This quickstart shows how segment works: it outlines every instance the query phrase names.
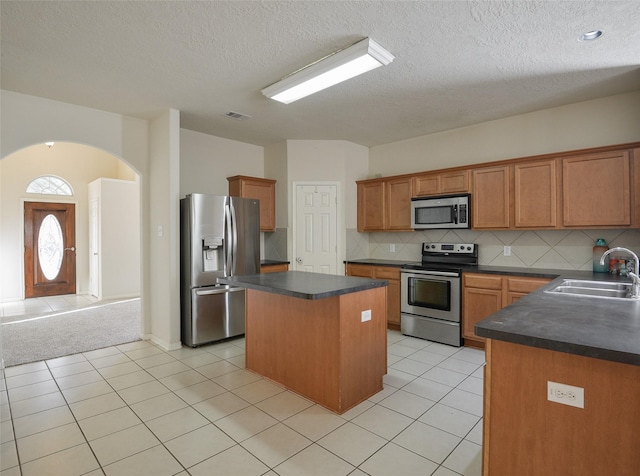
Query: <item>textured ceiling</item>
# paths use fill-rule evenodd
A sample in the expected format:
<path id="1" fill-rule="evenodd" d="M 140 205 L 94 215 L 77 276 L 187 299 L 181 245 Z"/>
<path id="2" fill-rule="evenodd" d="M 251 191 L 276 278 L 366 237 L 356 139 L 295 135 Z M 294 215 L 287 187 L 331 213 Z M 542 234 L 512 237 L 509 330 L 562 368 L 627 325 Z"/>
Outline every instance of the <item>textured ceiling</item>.
<path id="1" fill-rule="evenodd" d="M 181 127 L 262 146 L 289 139 L 341 139 L 372 146 L 537 110 L 640 89 L 640 3 L 636 1 L 274 1 L 0 1 L 1 32 L 1 88 L 136 117 L 150 117 L 169 107 L 181 110 Z M 259 90 L 295 70 L 368 35 L 396 56 L 393 63 L 287 106 L 266 98 Z M 581 32 L 602 28 L 603 38 L 590 43 L 576 41 Z M 223 116 L 229 110 L 253 116 L 242 123 Z"/>

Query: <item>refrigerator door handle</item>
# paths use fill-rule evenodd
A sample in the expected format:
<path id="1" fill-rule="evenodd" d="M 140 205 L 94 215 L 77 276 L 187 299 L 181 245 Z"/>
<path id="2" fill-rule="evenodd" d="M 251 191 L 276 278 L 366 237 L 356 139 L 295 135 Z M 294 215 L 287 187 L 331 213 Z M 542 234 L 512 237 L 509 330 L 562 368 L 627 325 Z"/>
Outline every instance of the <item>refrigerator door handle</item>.
<path id="1" fill-rule="evenodd" d="M 230 275 L 235 275 L 236 271 L 236 260 L 238 249 L 237 219 L 235 207 L 231 201 L 230 202 L 231 218 L 232 224 L 231 228 L 232 232 L 232 254 L 234 258 L 231 264 L 231 271 Z"/>
<path id="2" fill-rule="evenodd" d="M 230 205 L 226 205 L 225 208 L 225 249 L 226 253 L 225 262 L 225 276 L 230 276 L 231 275 L 233 255 L 232 242 L 232 235 L 231 231 L 233 227 L 232 218 L 231 216 Z"/>
<path id="3" fill-rule="evenodd" d="M 199 296 L 211 295 L 220 294 L 231 292 L 237 292 L 242 291 L 245 289 L 241 287 L 233 287 L 231 288 L 218 289 L 210 290 L 200 290 L 196 291 L 196 295 Z"/>

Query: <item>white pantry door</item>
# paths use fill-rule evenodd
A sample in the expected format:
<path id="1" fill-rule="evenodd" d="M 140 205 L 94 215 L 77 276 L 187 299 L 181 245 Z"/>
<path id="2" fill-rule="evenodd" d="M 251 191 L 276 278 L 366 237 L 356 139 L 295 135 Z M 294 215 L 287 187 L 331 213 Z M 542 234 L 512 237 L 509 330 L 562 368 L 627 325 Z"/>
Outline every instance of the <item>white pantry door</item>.
<path id="1" fill-rule="evenodd" d="M 330 274 L 336 274 L 338 257 L 337 246 L 337 185 L 296 185 L 295 231 L 294 244 L 294 270 Z"/>

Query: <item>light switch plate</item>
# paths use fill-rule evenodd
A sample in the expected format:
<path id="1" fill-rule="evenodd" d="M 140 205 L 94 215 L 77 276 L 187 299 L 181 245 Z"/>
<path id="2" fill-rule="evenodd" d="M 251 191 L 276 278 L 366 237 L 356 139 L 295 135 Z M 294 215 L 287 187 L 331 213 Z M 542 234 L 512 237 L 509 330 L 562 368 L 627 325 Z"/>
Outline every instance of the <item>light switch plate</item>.
<path id="1" fill-rule="evenodd" d="M 371 321 L 371 310 L 366 310 L 361 312 L 361 322 Z"/>

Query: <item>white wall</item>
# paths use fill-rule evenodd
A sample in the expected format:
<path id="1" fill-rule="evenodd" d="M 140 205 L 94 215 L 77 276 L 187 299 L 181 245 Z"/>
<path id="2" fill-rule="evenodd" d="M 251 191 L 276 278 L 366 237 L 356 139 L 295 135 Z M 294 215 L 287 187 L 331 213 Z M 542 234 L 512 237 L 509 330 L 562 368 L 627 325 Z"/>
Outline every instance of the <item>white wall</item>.
<path id="1" fill-rule="evenodd" d="M 640 141 L 640 91 L 603 98 L 501 119 L 476 125 L 387 144 L 370 148 L 369 175 L 380 174 L 384 176 L 408 173 L 571 150 Z"/>
<path id="2" fill-rule="evenodd" d="M 98 249 L 99 269 L 91 271 L 98 273 L 99 284 L 98 297 L 102 299 L 111 299 L 140 296 L 140 229 L 139 184 L 134 181 L 101 178 L 89 183 L 89 202 L 93 199 L 97 199 L 99 208 L 98 216 L 99 224 Z"/>
<path id="3" fill-rule="evenodd" d="M 355 199 L 357 192 L 355 181 L 361 179 L 366 173 L 368 166 L 368 148 L 345 141 L 293 140 L 287 140 L 287 164 L 289 199 L 288 204 L 288 221 L 289 225 L 288 256 L 292 258 L 293 244 L 293 201 L 295 197 L 292 191 L 294 182 L 338 182 L 340 202 L 338 210 L 339 221 L 338 226 L 338 257 L 341 265 L 346 256 L 346 235 L 347 223 L 351 224 L 356 222 L 356 208 Z M 338 269 L 338 274 L 342 274 L 345 269 Z"/>
<path id="4" fill-rule="evenodd" d="M 192 131 L 181 129 L 180 134 L 180 192 L 181 198 L 190 193 L 206 193 L 218 195 L 228 195 L 228 190 L 227 176 L 244 175 L 258 177 L 264 177 L 264 155 L 262 147 Z"/>
<path id="5" fill-rule="evenodd" d="M 99 177 L 120 178 L 122 174 L 131 175 L 132 171 L 117 158 L 98 149 L 83 145 L 65 142 L 58 142 L 50 149 L 43 144 L 23 148 L 0 161 L 0 200 L 1 204 L 0 215 L 2 226 L 0 232 L 0 301 L 6 302 L 24 299 L 23 232 L 23 204 L 25 200 L 75 203 L 76 229 L 76 268 L 77 294 L 83 294 L 89 292 L 88 190 L 88 183 Z M 34 179 L 43 175 L 53 175 L 62 178 L 72 186 L 73 197 L 32 194 L 26 194 L 27 185 Z M 139 218 L 135 226 L 140 226 Z"/>
<path id="6" fill-rule="evenodd" d="M 181 347 L 180 330 L 179 258 L 180 141 L 179 110 L 170 110 L 151 121 L 149 134 L 150 180 L 149 199 L 151 206 L 149 212 L 151 236 L 147 243 L 150 254 L 149 267 L 152 296 L 148 304 L 150 308 L 151 320 L 146 335 L 152 340 L 167 349 L 176 349 Z"/>

